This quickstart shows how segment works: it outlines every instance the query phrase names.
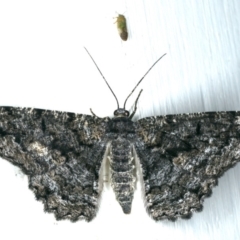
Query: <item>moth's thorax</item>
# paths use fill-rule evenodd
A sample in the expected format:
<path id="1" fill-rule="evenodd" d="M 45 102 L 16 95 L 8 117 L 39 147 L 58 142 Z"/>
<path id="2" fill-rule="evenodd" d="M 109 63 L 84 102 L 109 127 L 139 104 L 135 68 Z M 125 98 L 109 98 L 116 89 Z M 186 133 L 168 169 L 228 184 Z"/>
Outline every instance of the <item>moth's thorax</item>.
<path id="1" fill-rule="evenodd" d="M 123 133 L 127 134 L 128 133 L 135 133 L 135 129 L 134 122 L 133 122 L 127 117 L 116 117 L 118 118 L 114 118 L 109 121 L 108 124 L 107 132 L 114 133 L 119 133 L 119 134 Z"/>

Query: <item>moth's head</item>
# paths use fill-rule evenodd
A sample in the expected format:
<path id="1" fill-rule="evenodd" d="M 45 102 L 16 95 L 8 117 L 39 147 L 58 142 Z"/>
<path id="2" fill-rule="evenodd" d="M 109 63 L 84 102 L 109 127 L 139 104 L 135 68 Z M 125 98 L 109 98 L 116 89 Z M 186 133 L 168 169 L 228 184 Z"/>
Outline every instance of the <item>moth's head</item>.
<path id="1" fill-rule="evenodd" d="M 129 111 L 128 111 L 123 108 L 118 108 L 118 109 L 114 111 L 114 117 L 129 117 Z"/>
<path id="2" fill-rule="evenodd" d="M 124 107 L 123 108 L 119 108 L 119 103 L 117 98 L 115 94 L 111 88 L 103 75 L 92 57 L 86 48 L 85 49 L 94 63 L 97 68 L 99 72 L 102 76 L 107 85 L 112 93 L 116 100 L 118 109 L 114 111 L 114 116 L 115 118 L 119 117 L 123 117 L 132 119 L 137 109 L 137 103 L 142 91 L 142 89 L 139 93 L 137 98 L 135 102 L 135 106 L 134 110 L 131 114 L 131 116 L 127 110 L 125 110 L 126 103 L 129 97 L 130 97 L 137 87 L 141 82 L 144 78 L 154 66 L 162 57 L 166 55 L 167 54 L 162 55 L 150 68 L 140 80 L 134 88 L 130 94 L 129 94 L 124 103 Z M 126 24 L 126 20 L 124 16 L 123 15 L 119 15 L 118 18 L 122 17 L 124 18 L 125 26 Z M 92 111 L 91 111 L 94 116 L 96 116 Z M 123 40 L 125 40 L 124 38 Z M 126 32 L 127 34 L 127 31 Z"/>

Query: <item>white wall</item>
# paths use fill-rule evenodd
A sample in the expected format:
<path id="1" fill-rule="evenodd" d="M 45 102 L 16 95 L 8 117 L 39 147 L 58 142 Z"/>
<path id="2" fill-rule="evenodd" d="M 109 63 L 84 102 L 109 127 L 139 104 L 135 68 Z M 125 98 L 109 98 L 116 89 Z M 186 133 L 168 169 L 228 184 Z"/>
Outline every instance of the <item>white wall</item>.
<path id="1" fill-rule="evenodd" d="M 112 116 L 117 104 L 83 47 L 87 47 L 122 104 L 135 85 L 157 58 L 163 54 L 168 53 L 149 74 L 128 103 L 128 109 L 132 105 L 139 90 L 144 89 L 138 105 L 138 110 L 135 120 L 146 116 L 190 112 L 229 110 L 240 110 L 240 65 L 239 61 L 240 51 L 240 2 L 236 0 L 204 0 L 200 1 L 186 0 L 145 0 L 119 1 L 115 0 L 63 1 L 44 0 L 40 1 L 0 1 L 0 105 L 37 107 L 47 109 L 68 111 L 89 114 L 90 106 L 98 116 Z M 212 197 L 205 200 L 204 208 L 201 213 L 195 213 L 190 220 L 179 220 L 175 223 L 164 221 L 156 223 L 148 217 L 144 209 L 139 186 L 135 194 L 131 216 L 123 214 L 110 188 L 104 188 L 100 209 L 96 219 L 92 223 L 78 222 L 73 224 L 67 221 L 57 222 L 51 214 L 44 214 L 42 203 L 35 201 L 32 193 L 27 188 L 27 178 L 6 161 L 0 160 L 0 231 L 1 239 L 34 239 L 49 239 L 54 236 L 54 239 L 176 239 L 240 239 L 238 227 L 240 223 L 240 165 L 230 170 L 220 179 L 218 187 L 214 189 Z M 127 18 L 129 37 L 128 42 L 122 42 L 118 35 L 113 17 L 122 12 Z"/>

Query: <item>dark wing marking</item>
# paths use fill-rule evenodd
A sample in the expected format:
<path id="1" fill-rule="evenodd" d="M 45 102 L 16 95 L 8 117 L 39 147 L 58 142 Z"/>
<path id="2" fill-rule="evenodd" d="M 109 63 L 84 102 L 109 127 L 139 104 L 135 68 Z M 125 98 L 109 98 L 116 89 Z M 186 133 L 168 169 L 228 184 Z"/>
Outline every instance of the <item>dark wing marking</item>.
<path id="1" fill-rule="evenodd" d="M 212 189 L 217 183 L 217 179 L 227 170 L 240 160 L 240 112 L 211 112 L 207 113 L 173 115 L 145 118 L 136 122 L 137 133 L 139 138 L 135 144 L 135 149 L 139 158 L 142 171 L 145 193 L 147 210 L 152 217 L 156 220 L 164 218 L 174 220 L 178 217 L 190 217 L 192 212 L 197 210 L 201 210 L 203 201 L 205 197 L 210 195 Z"/>
<path id="2" fill-rule="evenodd" d="M 46 212 L 54 212 L 57 219 L 68 219 L 75 221 L 82 218 L 88 221 L 92 220 L 96 214 L 100 192 L 99 180 L 99 176 L 101 164 L 106 148 L 106 141 L 101 139 L 105 131 L 105 125 L 109 118 L 101 119 L 93 116 L 44 110 L 24 108 L 0 107 L 0 157 L 1 157 L 20 167 L 24 173 L 28 175 L 29 179 L 29 187 L 34 191 L 36 198 L 43 201 Z"/>

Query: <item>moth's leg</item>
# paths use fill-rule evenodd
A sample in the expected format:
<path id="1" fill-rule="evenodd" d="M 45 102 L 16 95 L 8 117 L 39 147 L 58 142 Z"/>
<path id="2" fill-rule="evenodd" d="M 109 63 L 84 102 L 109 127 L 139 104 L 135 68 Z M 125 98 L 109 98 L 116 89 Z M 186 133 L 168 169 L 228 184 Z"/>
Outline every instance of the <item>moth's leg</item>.
<path id="1" fill-rule="evenodd" d="M 91 111 L 92 115 L 99 118 L 92 110 L 90 107 L 90 113 Z"/>
<path id="2" fill-rule="evenodd" d="M 129 117 L 131 120 L 132 118 L 135 114 L 137 109 L 137 103 L 141 94 L 143 90 L 141 88 L 141 91 L 139 93 L 134 105 L 134 110 Z"/>

